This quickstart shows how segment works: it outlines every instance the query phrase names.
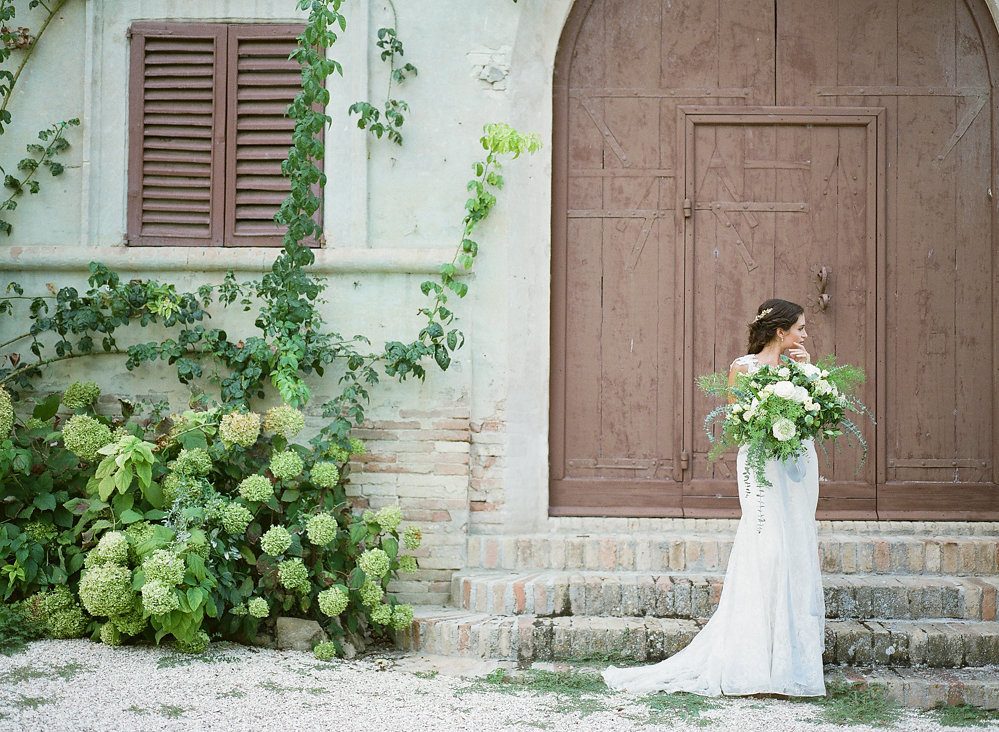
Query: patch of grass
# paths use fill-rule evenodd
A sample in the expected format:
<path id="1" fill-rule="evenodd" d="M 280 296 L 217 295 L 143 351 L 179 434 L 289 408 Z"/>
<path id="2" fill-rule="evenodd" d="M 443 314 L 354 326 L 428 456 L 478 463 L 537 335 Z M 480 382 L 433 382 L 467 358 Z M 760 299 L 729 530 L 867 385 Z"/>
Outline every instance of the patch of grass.
<path id="1" fill-rule="evenodd" d="M 133 704 L 133 705 L 125 709 L 124 711 L 134 712 L 133 713 L 145 715 L 151 713 L 146 709 Z"/>
<path id="2" fill-rule="evenodd" d="M 21 603 L 8 603 L 0 605 L 0 652 L 4 655 L 12 655 L 21 651 L 29 641 L 34 640 L 43 636 L 42 629 L 37 622 L 33 621 L 27 612 L 23 610 Z"/>
<path id="3" fill-rule="evenodd" d="M 980 727 L 989 725 L 994 722 L 999 720 L 999 710 L 988 710 L 964 703 L 957 705 L 940 704 L 928 711 L 942 726 L 963 727 Z"/>
<path id="4" fill-rule="evenodd" d="M 456 691 L 455 696 L 473 692 L 488 692 L 512 694 L 526 692 L 536 696 L 548 694 L 554 695 L 553 710 L 562 713 L 578 713 L 584 716 L 609 709 L 602 698 L 610 693 L 600 676 L 572 669 L 565 671 L 529 670 L 523 673 L 511 675 L 505 668 L 498 668 L 472 684 Z"/>
<path id="5" fill-rule="evenodd" d="M 11 704 L 17 708 L 26 709 L 36 709 L 41 706 L 54 703 L 54 700 L 43 697 L 30 697 L 23 695 L 18 695 L 19 698 L 11 700 Z"/>
<path id="6" fill-rule="evenodd" d="M 73 661 L 63 664 L 44 667 L 37 667 L 29 664 L 0 675 L 0 685 L 14 685 L 38 678 L 51 678 L 57 676 L 67 681 L 85 668 L 82 664 Z"/>
<path id="7" fill-rule="evenodd" d="M 157 669 L 161 670 L 165 669 L 190 666 L 195 663 L 209 664 L 214 663 L 238 663 L 243 660 L 237 656 L 228 655 L 210 648 L 201 654 L 192 654 L 176 652 L 170 652 L 160 657 L 157 662 Z"/>
<path id="8" fill-rule="evenodd" d="M 160 715 L 169 718 L 177 718 L 183 715 L 187 710 L 181 707 L 171 705 L 161 704 L 159 710 L 157 710 Z"/>
<path id="9" fill-rule="evenodd" d="M 439 671 L 435 669 L 431 670 L 425 671 L 417 671 L 413 672 L 413 675 L 419 678 L 424 679 L 432 679 L 436 677 L 439 673 Z"/>
<path id="10" fill-rule="evenodd" d="M 217 693 L 217 698 L 231 697 L 232 698 L 242 698 L 246 696 L 247 692 L 239 688 L 235 688 L 227 692 L 221 692 Z"/>
<path id="11" fill-rule="evenodd" d="M 268 691 L 281 692 L 295 691 L 308 693 L 316 696 L 327 693 L 325 689 L 318 687 L 304 687 L 286 686 L 273 681 L 267 680 L 259 684 L 260 687 Z"/>
<path id="12" fill-rule="evenodd" d="M 897 704 L 888 698 L 885 689 L 878 685 L 865 686 L 851 684 L 847 682 L 840 681 L 831 683 L 827 686 L 827 697 L 805 699 L 821 708 L 819 717 L 824 721 L 840 725 L 852 725 L 865 724 L 877 727 L 893 726 L 900 718 L 901 711 Z"/>
<path id="13" fill-rule="evenodd" d="M 658 693 L 645 696 L 637 700 L 637 703 L 647 708 L 649 712 L 647 724 L 669 724 L 678 720 L 691 725 L 701 727 L 707 726 L 713 723 L 711 719 L 701 716 L 702 712 L 715 709 L 719 706 L 716 700 L 684 692 Z"/>

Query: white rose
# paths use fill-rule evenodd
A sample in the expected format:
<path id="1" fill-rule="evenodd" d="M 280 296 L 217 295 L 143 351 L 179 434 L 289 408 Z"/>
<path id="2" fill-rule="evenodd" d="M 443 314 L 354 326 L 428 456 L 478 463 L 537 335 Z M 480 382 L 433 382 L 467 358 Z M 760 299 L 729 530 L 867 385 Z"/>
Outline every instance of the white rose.
<path id="1" fill-rule="evenodd" d="M 804 402 L 805 409 L 808 411 L 815 412 L 819 411 L 820 406 L 810 398 Z"/>
<path id="2" fill-rule="evenodd" d="M 736 413 L 740 412 L 744 410 L 744 406 L 742 404 L 736 403 L 734 404 L 733 404 L 731 408 L 731 412 Z"/>
<path id="3" fill-rule="evenodd" d="M 799 370 L 803 373 L 810 378 L 814 377 L 819 376 L 821 372 L 819 368 L 813 364 L 809 363 L 799 363 L 797 365 Z"/>
<path id="4" fill-rule="evenodd" d="M 792 397 L 793 400 L 798 402 L 803 403 L 810 398 L 807 388 L 800 386 L 794 386 L 794 394 Z"/>
<path id="5" fill-rule="evenodd" d="M 773 393 L 780 398 L 791 400 L 795 393 L 795 386 L 790 381 L 782 380 L 773 385 Z"/>
<path id="6" fill-rule="evenodd" d="M 825 369 L 822 369 L 820 375 L 823 379 L 829 376 L 829 371 Z"/>
<path id="7" fill-rule="evenodd" d="M 777 372 L 778 377 L 782 379 L 788 379 L 790 376 L 790 372 L 789 368 L 785 366 L 778 369 Z"/>
<path id="8" fill-rule="evenodd" d="M 772 428 L 772 433 L 777 440 L 782 442 L 790 439 L 796 435 L 796 427 L 789 419 L 781 418 L 776 421 Z"/>
<path id="9" fill-rule="evenodd" d="M 747 423 L 751 421 L 754 415 L 754 413 L 750 411 L 745 411 L 742 416 L 743 420 Z"/>
<path id="10" fill-rule="evenodd" d="M 823 395 L 831 393 L 833 386 L 827 381 L 821 378 L 816 380 L 812 383 L 812 388 L 817 395 Z"/>

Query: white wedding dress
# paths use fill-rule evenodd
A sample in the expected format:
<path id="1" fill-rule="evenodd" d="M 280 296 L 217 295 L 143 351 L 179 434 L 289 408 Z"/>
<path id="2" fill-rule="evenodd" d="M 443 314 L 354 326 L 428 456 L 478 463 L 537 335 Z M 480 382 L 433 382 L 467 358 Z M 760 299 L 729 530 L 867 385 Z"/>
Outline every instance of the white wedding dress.
<path id="1" fill-rule="evenodd" d="M 683 691 L 705 696 L 769 693 L 794 696 L 821 696 L 825 694 L 822 658 L 824 646 L 824 602 L 818 554 L 815 515 L 818 493 L 817 460 L 813 442 L 808 440 L 804 454 L 793 462 L 768 461 L 765 474 L 773 486 L 760 488 L 753 479 L 747 486 L 745 476 L 746 447 L 740 448 L 737 463 L 741 514 L 717 610 L 688 646 L 663 662 L 648 666 L 624 668 L 609 667 L 603 675 L 608 686 L 636 694 Z M 754 356 L 739 358 L 752 369 L 759 368 Z"/>

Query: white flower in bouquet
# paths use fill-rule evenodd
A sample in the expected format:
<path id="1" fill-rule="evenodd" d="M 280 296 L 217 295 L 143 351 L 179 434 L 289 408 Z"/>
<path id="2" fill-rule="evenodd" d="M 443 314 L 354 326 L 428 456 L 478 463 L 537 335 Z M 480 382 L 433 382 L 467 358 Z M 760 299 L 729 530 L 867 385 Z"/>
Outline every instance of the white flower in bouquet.
<path id="1" fill-rule="evenodd" d="M 790 378 L 790 369 L 785 366 L 778 368 L 777 373 L 778 377 L 785 380 Z"/>
<path id="2" fill-rule="evenodd" d="M 776 382 L 773 386 L 773 392 L 775 396 L 788 400 L 792 400 L 795 393 L 795 386 L 792 382 L 785 380 Z"/>
<path id="3" fill-rule="evenodd" d="M 803 405 L 807 411 L 816 412 L 820 410 L 820 405 L 814 401 L 809 396 L 803 403 Z"/>
<path id="4" fill-rule="evenodd" d="M 800 371 L 810 378 L 814 378 L 820 376 L 821 370 L 813 364 L 809 363 L 800 363 L 796 365 Z"/>
<path id="5" fill-rule="evenodd" d="M 795 401 L 803 404 L 810 399 L 810 395 L 807 388 L 800 386 L 795 386 L 794 391 L 792 398 Z"/>
<path id="6" fill-rule="evenodd" d="M 815 393 L 820 396 L 831 393 L 833 386 L 829 382 L 821 378 L 816 380 L 812 383 L 812 387 Z"/>
<path id="7" fill-rule="evenodd" d="M 797 432 L 796 428 L 793 422 L 786 418 L 780 418 L 774 422 L 772 429 L 772 433 L 777 440 L 783 442 L 793 438 Z"/>

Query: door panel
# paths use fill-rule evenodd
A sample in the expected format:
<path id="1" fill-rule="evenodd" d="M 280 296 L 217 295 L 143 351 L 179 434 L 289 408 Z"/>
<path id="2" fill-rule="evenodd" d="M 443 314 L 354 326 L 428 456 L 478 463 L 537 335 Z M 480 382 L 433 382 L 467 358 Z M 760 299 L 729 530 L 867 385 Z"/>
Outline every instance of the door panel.
<path id="1" fill-rule="evenodd" d="M 872 110 L 775 108 L 747 110 L 684 109 L 685 146 L 684 187 L 691 211 L 686 228 L 686 256 L 692 291 L 688 298 L 687 352 L 692 354 L 688 379 L 687 440 L 692 462 L 684 487 L 684 515 L 738 515 L 734 451 L 713 464 L 706 461 L 710 443 L 699 422 L 717 403 L 693 388 L 697 375 L 727 370 L 734 355 L 745 353 L 747 318 L 763 300 L 779 295 L 805 305 L 810 350 L 817 354 L 834 353 L 840 361 L 864 367 L 871 376 L 861 397 L 873 406 L 875 398 L 874 359 L 877 238 L 876 191 L 880 176 L 877 163 L 878 113 Z M 820 455 L 820 509 L 825 516 L 875 518 L 875 467 L 873 459 L 860 466 L 860 449 L 837 444 L 836 449 Z M 870 448 L 875 446 L 874 429 L 861 423 Z M 819 300 L 823 267 L 828 304 Z"/>

